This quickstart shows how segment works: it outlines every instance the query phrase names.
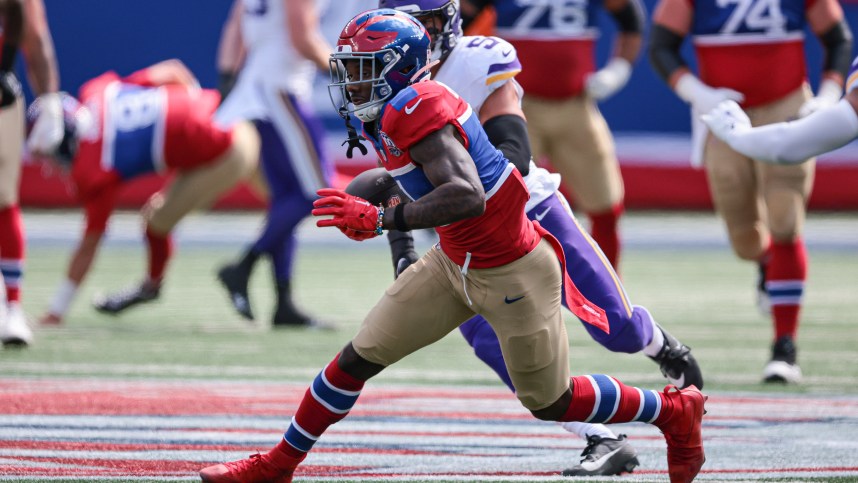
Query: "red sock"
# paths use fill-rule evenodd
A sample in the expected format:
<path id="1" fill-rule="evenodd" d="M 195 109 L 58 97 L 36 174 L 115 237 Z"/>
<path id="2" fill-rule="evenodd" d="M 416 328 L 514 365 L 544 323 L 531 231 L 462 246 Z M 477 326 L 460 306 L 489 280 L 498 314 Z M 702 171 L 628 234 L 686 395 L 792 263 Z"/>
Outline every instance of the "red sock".
<path id="1" fill-rule="evenodd" d="M 664 398 L 656 391 L 644 390 L 624 384 L 612 377 L 603 375 L 572 376 L 572 386 L 573 396 L 569 407 L 560 421 L 577 421 L 593 423 L 618 423 L 635 421 L 646 422 L 651 422 L 659 416 Z"/>
<path id="2" fill-rule="evenodd" d="M 337 362 L 339 353 L 314 380 L 311 387 L 306 392 L 283 439 L 269 454 L 272 462 L 283 469 L 293 468 L 302 459 L 328 427 L 345 418 L 359 395 L 365 381 L 354 378 L 340 369 Z"/>
<path id="3" fill-rule="evenodd" d="M 3 278 L 8 302 L 20 302 L 20 284 L 23 274 L 25 255 L 25 247 L 23 223 L 19 206 L 13 205 L 0 210 L 0 272 Z"/>
<path id="4" fill-rule="evenodd" d="M 149 279 L 156 282 L 160 282 L 164 275 L 167 264 L 172 254 L 173 250 L 172 240 L 169 234 L 165 235 L 160 235 L 155 233 L 147 225 L 146 233 L 146 237 L 149 253 Z"/>
<path id="5" fill-rule="evenodd" d="M 609 261 L 616 271 L 618 271 L 620 252 L 620 242 L 618 228 L 618 221 L 625 209 L 621 201 L 608 211 L 600 213 L 588 213 L 591 223 L 592 238 L 596 241 Z"/>
<path id="6" fill-rule="evenodd" d="M 786 242 L 773 242 L 771 248 L 771 256 L 766 269 L 766 289 L 771 302 L 775 334 L 775 340 L 785 336 L 796 338 L 802 297 L 807 274 L 807 256 L 803 240 L 799 238 L 794 241 Z"/>

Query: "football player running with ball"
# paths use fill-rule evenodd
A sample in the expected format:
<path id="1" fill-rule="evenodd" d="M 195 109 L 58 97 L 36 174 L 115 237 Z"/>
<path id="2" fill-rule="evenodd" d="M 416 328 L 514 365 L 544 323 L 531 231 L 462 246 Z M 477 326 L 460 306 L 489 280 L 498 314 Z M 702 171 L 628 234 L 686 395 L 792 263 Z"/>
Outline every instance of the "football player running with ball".
<path id="1" fill-rule="evenodd" d="M 644 352 L 659 364 L 670 382 L 682 388 L 692 385 L 702 388 L 703 382 L 699 367 L 689 349 L 660 327 L 644 307 L 632 305 L 617 275 L 599 247 L 577 221 L 563 195 L 559 191 L 560 177 L 532 163 L 524 115 L 520 106 L 522 90 L 513 77 L 522 70 L 513 46 L 498 37 L 462 36 L 457 2 L 449 0 L 381 0 L 378 6 L 393 8 L 410 13 L 421 22 L 430 34 L 432 59 L 439 61 L 431 67 L 431 78 L 449 86 L 471 105 L 478 116 L 489 139 L 522 173 L 530 195 L 526 207 L 527 217 L 538 222 L 561 242 L 566 258 L 567 274 L 587 298 L 606 310 L 611 329 L 609 335 L 587 323 L 583 324 L 594 339 L 611 351 L 627 353 Z M 588 441 L 582 463 L 564 471 L 567 476 L 592 475 L 612 475 L 631 470 L 638 464 L 635 451 L 622 435 L 618 437 L 604 425 L 568 422 L 563 427 Z M 515 390 L 505 366 L 498 338 L 484 317 L 478 315 L 458 327 L 478 357 L 493 369 L 510 389 Z M 393 230 L 388 233 L 397 276 L 416 258 L 410 233 Z M 352 186 L 356 186 L 365 176 L 370 186 L 392 186 L 391 194 L 400 191 L 383 169 L 379 168 L 358 177 Z M 383 194 L 376 198 L 368 198 L 373 204 L 384 203 L 391 196 Z M 362 195 L 348 189 L 349 194 Z M 405 199 L 400 194 L 395 200 Z"/>
<path id="2" fill-rule="evenodd" d="M 345 26 L 331 59 L 332 91 L 342 97 L 341 114 L 358 116 L 382 163 L 412 201 L 387 210 L 339 190 L 320 189 L 313 215 L 333 217 L 319 220 L 316 225 L 335 227 L 356 241 L 372 238 L 390 229 L 437 228 L 441 242 L 401 274 L 365 318 L 357 334 L 315 379 L 299 406 L 282 440 L 266 454 L 202 469 L 201 478 L 209 482 L 290 482 L 294 471 L 328 427 L 347 416 L 367 380 L 409 354 L 435 342 L 479 312 L 489 321 L 506 355 L 506 368 L 520 401 L 537 419 L 557 421 L 622 422 L 640 421 L 655 424 L 665 435 L 671 481 L 691 482 L 705 460 L 700 433 L 706 397 L 694 386 L 681 390 L 670 384 L 663 393 L 626 386 L 609 375 L 569 377 L 568 341 L 559 303 L 562 297 L 577 316 L 607 332 L 611 329 L 604 310 L 586 298 L 566 275 L 562 246 L 554 237 L 526 217 L 527 188 L 518 170 L 490 143 L 474 109 L 446 85 L 429 80 L 429 35 L 416 19 L 398 10 L 380 9 L 359 14 Z"/>

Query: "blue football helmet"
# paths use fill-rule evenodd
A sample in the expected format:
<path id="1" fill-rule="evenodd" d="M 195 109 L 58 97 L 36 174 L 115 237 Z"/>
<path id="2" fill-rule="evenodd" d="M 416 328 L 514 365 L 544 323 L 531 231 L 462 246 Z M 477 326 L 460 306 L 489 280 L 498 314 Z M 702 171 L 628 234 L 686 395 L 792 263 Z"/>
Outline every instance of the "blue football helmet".
<path id="1" fill-rule="evenodd" d="M 432 60 L 440 60 L 446 57 L 455 46 L 463 33 L 461 25 L 462 21 L 460 14 L 458 0 L 379 0 L 379 8 L 390 8 L 405 12 L 421 20 L 425 17 L 439 17 L 442 21 L 442 26 L 440 32 L 433 28 L 428 30 L 432 40 L 430 48 Z"/>
<path id="2" fill-rule="evenodd" d="M 331 55 L 330 66 L 331 80 L 329 91 L 334 106 L 345 119 L 352 113 L 364 122 L 371 122 L 379 117 L 386 102 L 409 85 L 429 78 L 429 55 L 430 38 L 422 24 L 408 14 L 392 9 L 378 9 L 361 13 L 349 21 L 341 33 L 335 50 Z M 346 88 L 350 85 L 372 82 L 372 97 L 357 107 L 352 103 Z M 359 62 L 360 78 L 350 80 L 344 66 L 348 62 Z M 372 77 L 364 79 L 364 69 L 367 65 L 371 66 Z M 337 101 L 335 93 L 339 94 L 341 100 Z"/>

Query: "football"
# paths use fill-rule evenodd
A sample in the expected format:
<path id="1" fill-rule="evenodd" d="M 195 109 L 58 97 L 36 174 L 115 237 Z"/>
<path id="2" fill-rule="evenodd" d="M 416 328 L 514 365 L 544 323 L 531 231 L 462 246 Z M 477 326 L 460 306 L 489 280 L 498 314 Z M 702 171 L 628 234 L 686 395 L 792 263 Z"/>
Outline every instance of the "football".
<path id="1" fill-rule="evenodd" d="M 346 188 L 346 192 L 352 195 L 365 199 L 374 205 L 382 205 L 385 207 L 391 207 L 407 200 L 407 198 L 390 174 L 383 168 L 372 168 L 361 173 L 352 180 Z"/>

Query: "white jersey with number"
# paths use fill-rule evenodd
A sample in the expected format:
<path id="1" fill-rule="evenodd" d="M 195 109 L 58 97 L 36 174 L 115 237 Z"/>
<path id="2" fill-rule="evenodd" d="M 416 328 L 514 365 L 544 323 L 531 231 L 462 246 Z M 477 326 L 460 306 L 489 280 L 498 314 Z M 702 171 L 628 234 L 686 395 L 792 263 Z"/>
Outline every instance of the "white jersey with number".
<path id="1" fill-rule="evenodd" d="M 240 119 L 258 119 L 267 117 L 271 93 L 277 91 L 290 93 L 300 99 L 310 98 L 317 68 L 313 62 L 301 56 L 293 46 L 287 26 L 287 14 L 284 7 L 284 0 L 240 0 L 242 5 L 241 24 L 242 40 L 246 50 L 246 57 L 235 86 L 218 112 L 217 118 L 220 123 L 230 123 Z M 328 0 L 316 0 L 317 9 L 321 11 L 326 7 Z"/>
<path id="2" fill-rule="evenodd" d="M 513 82 L 521 98 L 523 91 L 514 78 L 522 69 L 514 47 L 498 37 L 467 36 L 461 37 L 446 59 L 434 79 L 450 87 L 464 99 L 478 113 L 489 95 L 507 82 Z M 553 194 L 560 187 L 560 176 L 538 167 L 531 161 L 529 173 L 524 179 L 530 194 L 525 210 L 529 211 Z"/>

